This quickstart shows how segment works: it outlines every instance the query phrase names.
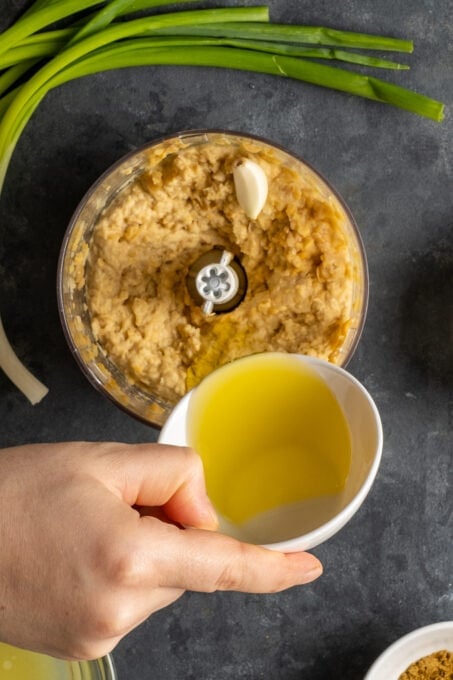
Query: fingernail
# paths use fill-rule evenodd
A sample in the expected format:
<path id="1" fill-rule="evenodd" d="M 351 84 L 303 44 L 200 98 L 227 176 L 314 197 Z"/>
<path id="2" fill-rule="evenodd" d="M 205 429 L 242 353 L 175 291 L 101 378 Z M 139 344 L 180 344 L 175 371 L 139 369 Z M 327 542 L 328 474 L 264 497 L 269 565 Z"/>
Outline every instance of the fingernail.
<path id="1" fill-rule="evenodd" d="M 323 572 L 323 568 L 321 564 L 318 562 L 314 567 L 305 572 L 304 576 L 306 580 L 306 582 L 309 582 L 314 580 L 321 576 Z"/>

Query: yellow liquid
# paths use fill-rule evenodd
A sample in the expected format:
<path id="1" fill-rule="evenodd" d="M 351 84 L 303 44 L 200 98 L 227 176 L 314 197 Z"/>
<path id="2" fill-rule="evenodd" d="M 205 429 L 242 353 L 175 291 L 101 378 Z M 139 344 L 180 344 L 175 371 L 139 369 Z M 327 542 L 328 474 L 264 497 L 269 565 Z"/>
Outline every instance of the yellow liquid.
<path id="1" fill-rule="evenodd" d="M 335 396 L 315 371 L 290 355 L 274 353 L 244 358 L 219 369 L 196 388 L 189 403 L 187 435 L 189 443 L 201 455 L 204 464 L 208 494 L 219 512 L 230 522 L 242 524 L 261 514 L 282 506 L 339 494 L 344 487 L 351 461 L 351 441 L 347 423 Z"/>
<path id="2" fill-rule="evenodd" d="M 70 680 L 74 677 L 71 672 L 71 665 L 67 662 L 11 646 L 4 643 L 0 643 L 0 676 L 1 680 Z"/>

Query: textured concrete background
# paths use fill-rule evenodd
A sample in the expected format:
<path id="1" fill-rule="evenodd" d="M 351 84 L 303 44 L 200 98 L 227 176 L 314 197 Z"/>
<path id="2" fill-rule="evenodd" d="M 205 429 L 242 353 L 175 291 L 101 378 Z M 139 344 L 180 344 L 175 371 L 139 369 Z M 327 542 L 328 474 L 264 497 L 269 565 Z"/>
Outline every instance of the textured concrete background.
<path id="1" fill-rule="evenodd" d="M 315 551 L 325 565 L 325 575 L 311 586 L 269 596 L 233 594 L 186 594 L 178 603 L 150 618 L 119 645 L 114 654 L 121 680 L 226 680 L 232 678 L 252 680 L 360 680 L 373 660 L 394 639 L 422 625 L 453 618 L 452 500 L 447 491 L 453 453 L 453 189 L 451 160 L 453 145 L 453 6 L 450 0 L 398 2 L 391 0 L 269 0 L 273 20 L 313 24 L 413 38 L 415 54 L 400 58 L 411 64 L 411 71 L 379 75 L 447 102 L 446 119 L 441 125 L 393 108 L 300 83 L 264 75 L 194 68 L 147 68 L 97 75 L 62 87 L 45 99 L 26 129 L 14 155 L 0 205 L 0 297 L 3 322 L 20 356 L 51 388 L 41 405 L 31 408 L 2 374 L 0 378 L 0 444 L 79 439 L 138 441 L 155 441 L 157 432 L 132 420 L 95 392 L 81 374 L 65 345 L 56 310 L 55 273 L 58 251 L 69 218 L 87 188 L 108 165 L 134 147 L 163 134 L 189 128 L 218 127 L 260 134 L 305 157 L 333 183 L 348 203 L 363 235 L 370 267 L 370 305 L 365 331 L 349 370 L 370 389 L 381 411 L 385 433 L 384 459 L 375 484 L 363 507 L 344 530 Z M 0 28 L 4 28 L 28 2 L 21 0 L 1 0 Z"/>

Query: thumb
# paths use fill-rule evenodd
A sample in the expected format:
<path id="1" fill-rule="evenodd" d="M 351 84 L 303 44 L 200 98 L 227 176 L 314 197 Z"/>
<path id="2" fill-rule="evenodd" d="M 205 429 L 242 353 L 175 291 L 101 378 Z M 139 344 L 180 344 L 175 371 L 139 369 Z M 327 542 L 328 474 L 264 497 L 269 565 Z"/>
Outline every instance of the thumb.
<path id="1" fill-rule="evenodd" d="M 257 546 L 240 542 L 232 538 L 210 531 L 201 531 L 197 529 L 182 530 L 174 526 L 164 525 L 151 518 L 145 518 L 140 527 L 144 536 L 150 536 L 142 541 L 143 552 L 142 557 L 143 563 L 152 564 L 159 575 L 159 585 L 163 587 L 208 592 L 219 590 L 231 590 L 255 593 L 276 592 L 292 586 L 308 583 L 320 576 L 322 572 L 322 565 L 316 557 L 309 553 L 303 552 L 287 554 Z"/>

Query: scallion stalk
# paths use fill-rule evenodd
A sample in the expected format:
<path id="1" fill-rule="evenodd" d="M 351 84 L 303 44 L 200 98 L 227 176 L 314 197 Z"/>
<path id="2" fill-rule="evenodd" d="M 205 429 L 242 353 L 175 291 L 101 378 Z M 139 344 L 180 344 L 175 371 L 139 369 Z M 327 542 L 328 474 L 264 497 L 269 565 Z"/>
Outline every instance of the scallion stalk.
<path id="1" fill-rule="evenodd" d="M 185 46 L 189 47 L 203 45 L 228 46 L 249 49 L 283 55 L 328 60 L 334 60 L 377 68 L 399 70 L 407 70 L 410 66 L 386 59 L 370 56 L 362 53 L 352 52 L 332 47 L 324 47 L 302 46 L 257 40 L 208 37 L 184 35 L 163 37 L 159 35 L 159 37 L 149 37 L 150 46 L 160 46 L 163 39 L 168 45 Z M 63 40 L 50 40 L 28 44 L 23 42 L 17 47 L 11 49 L 5 54 L 0 56 L 0 68 L 10 66 L 29 58 L 42 58 L 55 55 L 67 43 Z M 72 38 L 68 44 L 72 44 L 76 34 L 69 32 Z"/>
<path id="2" fill-rule="evenodd" d="M 272 42 L 279 45 L 279 49 L 283 50 L 287 44 L 295 51 L 298 44 L 303 50 L 308 46 L 332 47 L 341 48 L 392 51 L 396 51 L 409 53 L 413 51 L 413 42 L 396 38 L 336 30 L 323 27 L 317 27 L 297 25 L 287 25 L 268 23 L 264 26 L 262 19 L 258 22 L 227 22 L 217 23 L 213 22 L 208 25 L 198 25 L 178 26 L 153 29 L 149 36 L 196 36 L 259 41 L 267 44 Z M 30 36 L 20 42 L 20 46 L 42 42 L 61 41 L 71 39 L 75 31 L 72 27 L 58 30 L 45 32 Z M 365 65 L 376 66 L 371 56 L 368 62 L 364 62 Z M 159 5 L 169 4 L 170 0 L 159 0 Z M 179 0 L 179 2 L 188 2 L 194 0 Z M 151 0 L 146 0 L 146 4 L 151 5 Z"/>
<path id="3" fill-rule="evenodd" d="M 48 393 L 48 388 L 33 376 L 18 358 L 7 339 L 1 319 L 0 320 L 0 366 L 4 372 L 16 386 L 29 400 L 33 404 L 38 403 Z"/>
<path id="4" fill-rule="evenodd" d="M 44 6 L 28 14 L 24 15 L 9 28 L 2 33 L 0 43 L 0 54 L 4 53 L 11 48 L 17 45 L 21 40 L 60 20 L 94 6 L 101 4 L 102 0 L 60 0 Z"/>
<path id="5" fill-rule="evenodd" d="M 290 78 L 364 97 L 376 101 L 393 105 L 439 122 L 443 119 L 444 104 L 420 94 L 370 76 L 298 58 L 225 47 L 193 47 L 189 50 L 185 47 L 170 46 L 158 48 L 149 46 L 146 40 L 136 39 L 100 49 L 97 53 L 87 56 L 56 76 L 54 80 L 47 83 L 47 87 L 54 87 L 70 79 L 105 70 L 144 65 L 177 65 L 223 67 L 228 63 L 228 68 L 273 74 Z"/>
<path id="6" fill-rule="evenodd" d="M 19 44 L 19 45 L 10 49 L 6 52 L 0 55 L 0 69 L 5 69 L 10 67 L 32 59 L 41 59 L 45 57 L 53 57 L 66 45 L 65 41 L 49 40 L 49 41 L 26 45 Z"/>
<path id="7" fill-rule="evenodd" d="M 38 32 L 42 29 L 55 23 L 60 20 L 74 15 L 97 5 L 105 4 L 105 0 L 38 0 L 18 19 L 15 24 L 1 34 L 0 47 L 0 55 L 15 46 L 50 40 L 70 39 L 74 34 L 76 29 L 70 28 L 60 29 L 49 31 L 49 36 Z M 104 8 L 86 18 L 79 30 L 91 23 L 92 33 L 96 30 L 101 30 L 117 17 L 135 12 L 139 10 L 152 9 L 169 5 L 177 5 L 196 1 L 191 0 L 114 0 Z M 116 1 L 118 4 L 112 8 Z"/>
<path id="8" fill-rule="evenodd" d="M 37 64 L 39 60 L 35 59 L 27 59 L 14 66 L 12 66 L 3 72 L 0 76 L 0 95 L 8 91 L 12 86 L 17 81 L 30 69 Z"/>
<path id="9" fill-rule="evenodd" d="M 38 10 L 56 3 L 61 0 L 36 0 L 22 15 L 21 19 L 22 18 L 35 14 Z"/>
<path id="10" fill-rule="evenodd" d="M 13 100 L 0 125 L 0 159 L 7 158 L 7 163 L 0 163 L 0 189 L 6 174 L 10 156 L 27 122 L 42 99 L 49 90 L 71 80 L 101 71 L 144 65 L 178 65 L 222 67 L 227 63 L 229 68 L 259 72 L 288 77 L 320 86 L 338 90 L 384 103 L 388 103 L 440 122 L 443 118 L 444 105 L 440 102 L 376 78 L 302 59 L 233 48 L 204 46 L 188 48 L 174 45 L 158 48 L 149 46 L 149 40 L 136 38 L 101 48 L 56 72 L 53 77 L 37 79 L 34 90 L 27 84 Z M 23 100 L 18 109 L 17 101 Z M 23 90 L 28 87 L 25 98 Z"/>
<path id="11" fill-rule="evenodd" d="M 42 42 L 59 41 L 66 44 L 76 32 L 77 28 L 69 27 L 70 28 L 59 29 L 40 32 L 29 36 L 20 41 L 19 45 L 22 47 L 29 45 L 34 45 Z"/>
<path id="12" fill-rule="evenodd" d="M 69 46 L 81 40 L 99 32 L 106 28 L 122 11 L 124 12 L 128 11 L 135 0 L 113 0 L 100 10 L 81 27 L 71 39 L 68 43 Z"/>
<path id="13" fill-rule="evenodd" d="M 317 27 L 298 25 L 270 23 L 266 25 L 252 22 L 245 24 L 239 24 L 235 23 L 204 26 L 194 25 L 190 27 L 190 35 L 222 37 L 272 41 L 283 43 L 312 44 L 337 47 L 355 48 L 372 50 L 397 51 L 409 53 L 413 52 L 413 42 L 396 38 L 336 30 L 324 27 Z M 174 30 L 166 27 L 155 31 L 153 35 L 179 35 L 184 34 L 184 27 L 178 27 Z"/>
<path id="14" fill-rule="evenodd" d="M 55 75 L 86 55 L 105 45 L 141 34 L 148 31 L 169 26 L 181 26 L 221 21 L 230 21 L 232 17 L 240 21 L 268 21 L 268 7 L 260 7 L 246 8 L 240 7 L 225 9 L 195 10 L 165 14 L 137 19 L 109 26 L 98 34 L 92 35 L 69 47 L 60 53 L 52 60 L 44 66 L 22 87 L 4 115 L 0 125 L 0 160 L 4 157 L 7 148 L 16 144 L 18 139 L 17 129 L 22 129 L 22 120 L 23 110 L 27 103 L 42 86 Z M 0 175 L 0 192 L 3 185 L 5 167 Z"/>
<path id="15" fill-rule="evenodd" d="M 86 22 L 69 41 L 68 46 L 85 38 L 101 31 L 111 24 L 116 17 L 126 14 L 137 11 L 137 4 L 136 0 L 113 0 L 88 19 Z M 175 0 L 145 0 L 141 0 L 139 4 L 140 10 L 164 6 L 170 4 L 175 4 Z M 176 0 L 178 4 L 186 2 L 192 2 L 195 0 Z"/>
<path id="16" fill-rule="evenodd" d="M 8 109 L 17 94 L 20 90 L 20 86 L 18 86 L 13 90 L 9 91 L 6 95 L 3 95 L 0 99 L 0 120 Z"/>

